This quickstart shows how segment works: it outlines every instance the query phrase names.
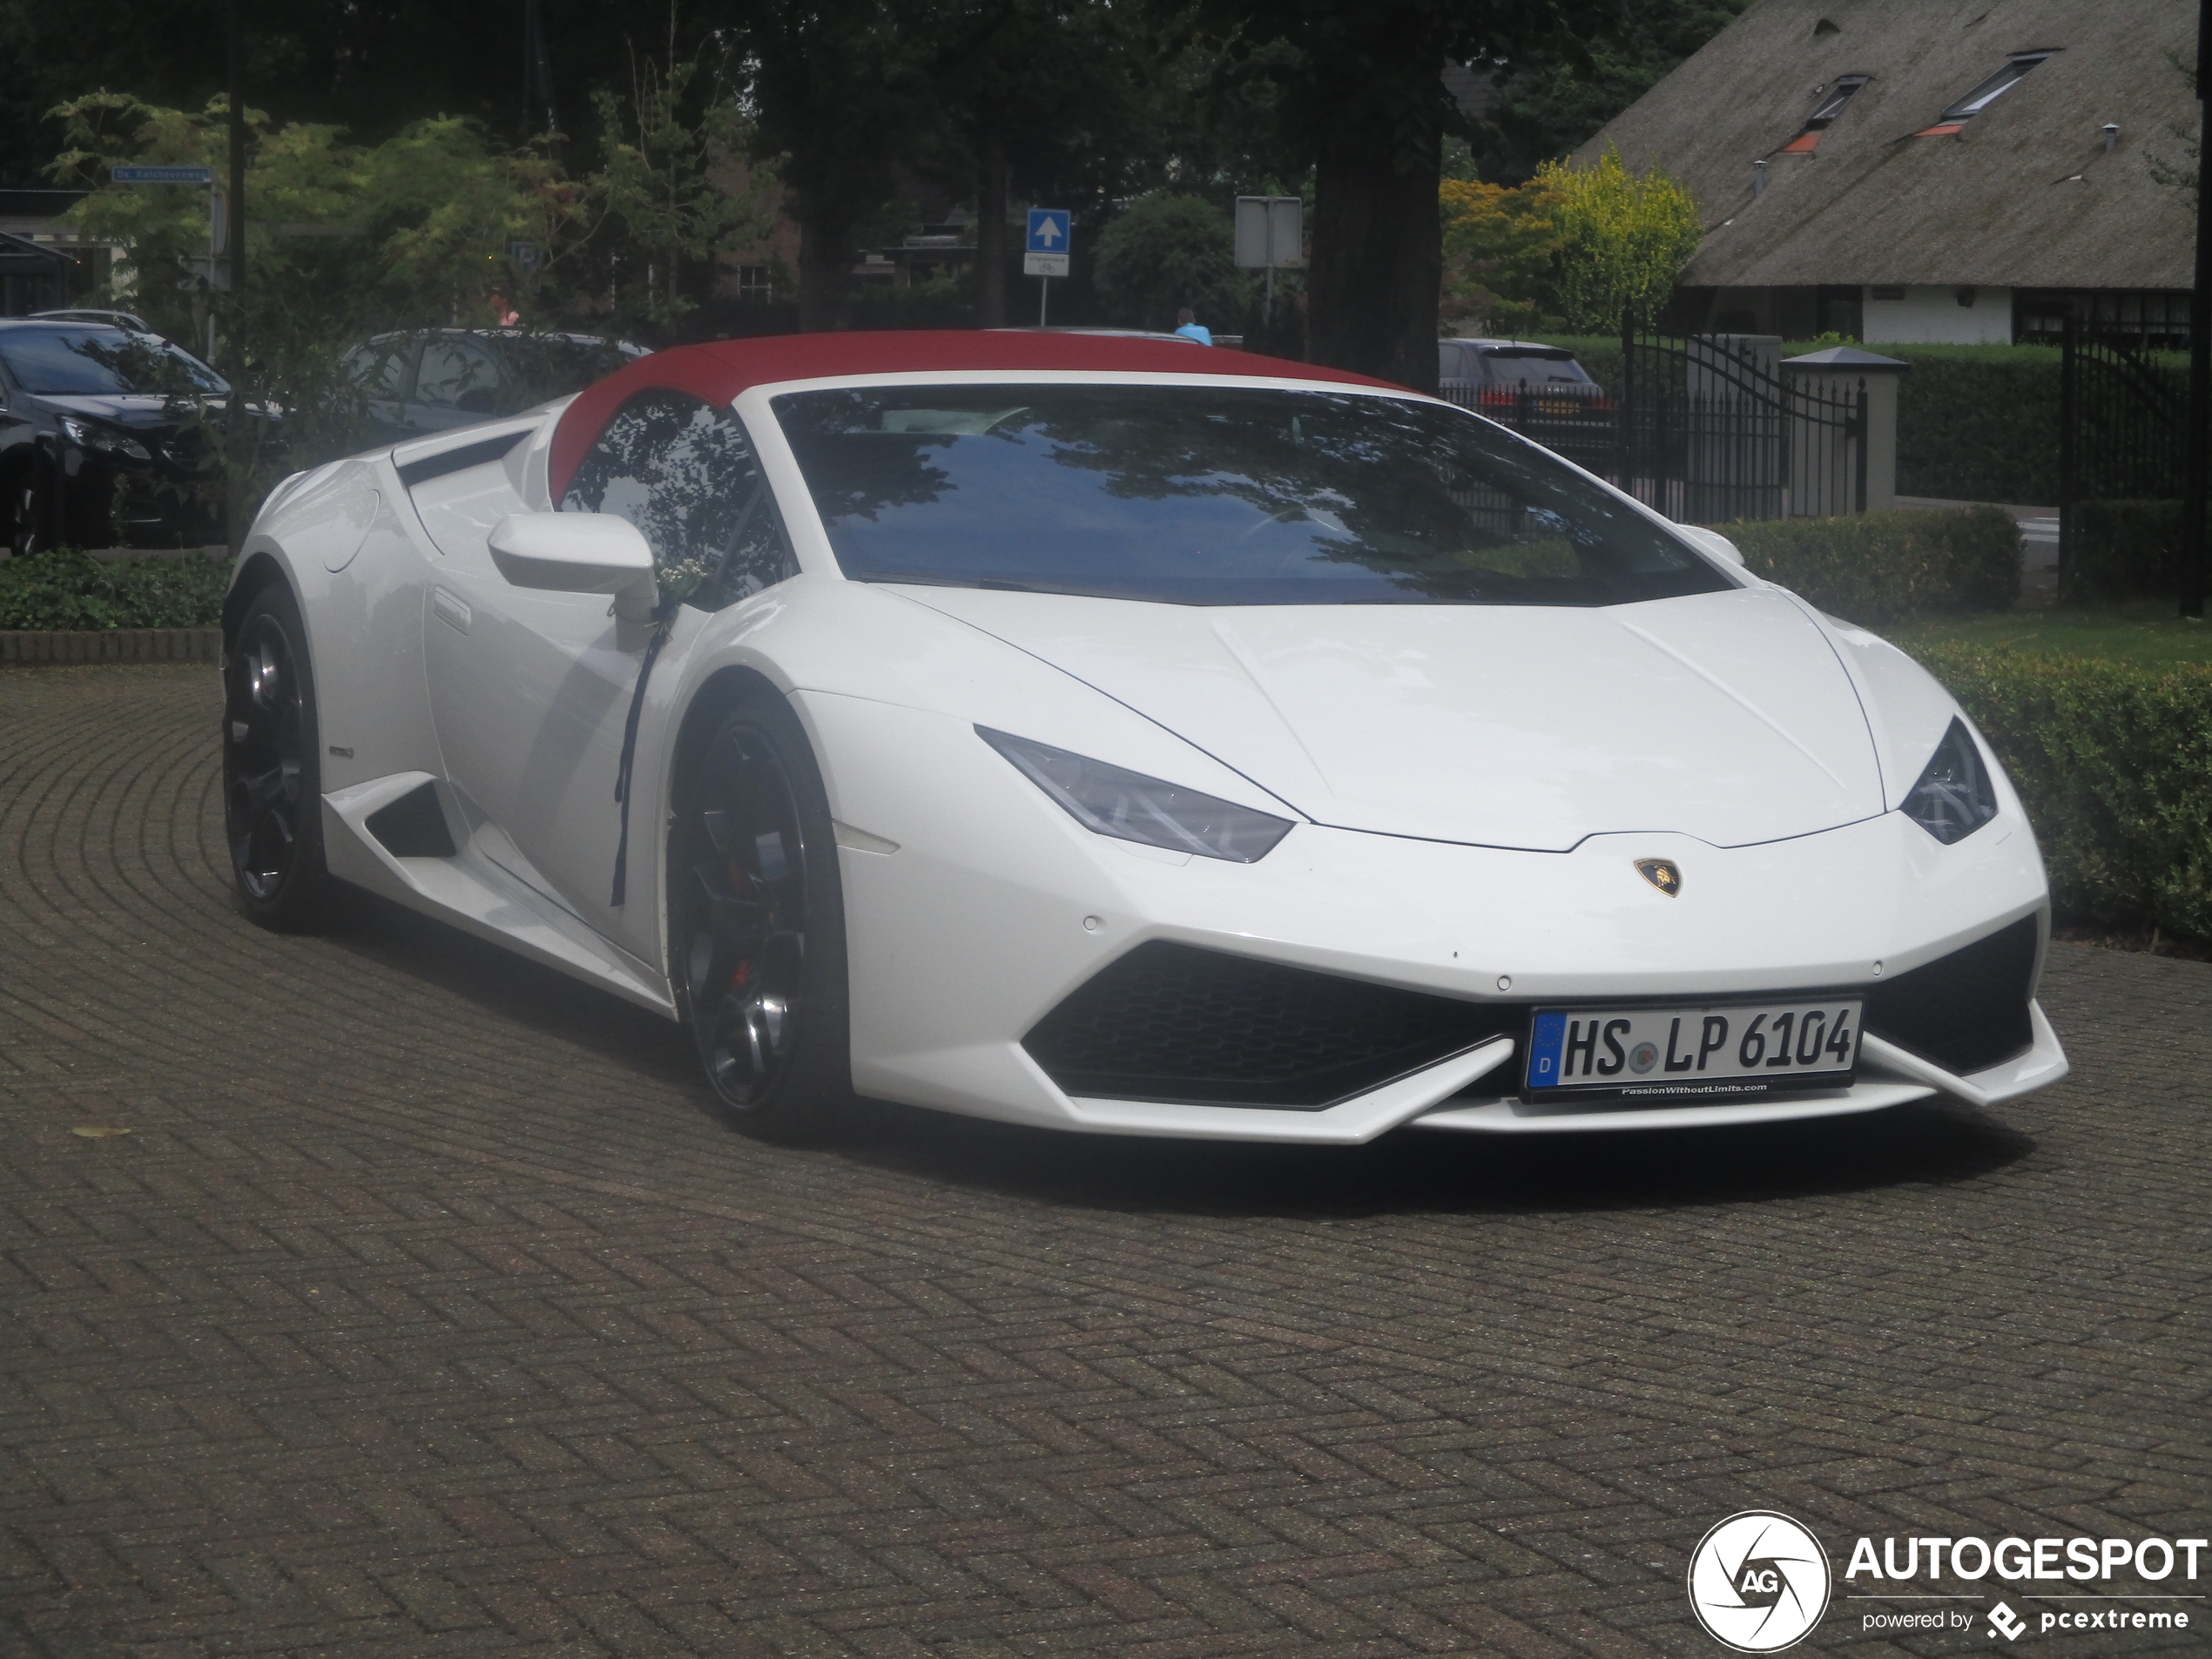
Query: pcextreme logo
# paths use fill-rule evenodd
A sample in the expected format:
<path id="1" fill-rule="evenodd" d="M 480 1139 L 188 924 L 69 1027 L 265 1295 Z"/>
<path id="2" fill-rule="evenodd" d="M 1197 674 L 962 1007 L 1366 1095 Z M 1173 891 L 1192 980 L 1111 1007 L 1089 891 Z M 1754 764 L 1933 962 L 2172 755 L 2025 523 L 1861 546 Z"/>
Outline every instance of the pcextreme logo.
<path id="1" fill-rule="evenodd" d="M 1830 1563 L 1817 1538 L 1798 1522 L 1777 1512 L 1757 1510 L 1731 1514 L 1708 1532 L 1693 1554 L 1689 1575 L 1689 1599 L 1700 1624 L 1716 1640 L 1736 1651 L 1763 1654 L 1783 1650 L 1802 1639 L 1817 1623 L 1828 1603 L 1831 1586 Z"/>
<path id="2" fill-rule="evenodd" d="M 2029 1634 L 2105 1630 L 2188 1630 L 2204 1595 L 2198 1584 L 2200 1565 L 2211 1546 L 2205 1538 L 2020 1538 L 1859 1536 L 1854 1541 L 1843 1577 L 1845 1598 L 1870 1605 L 1858 1614 L 1863 1633 L 1965 1632 L 1984 1619 L 1987 1639 L 2009 1646 Z M 1688 1588 L 1693 1614 L 1708 1634 L 1735 1652 L 1780 1652 L 1806 1637 L 1828 1609 L 1832 1588 L 1829 1557 L 1811 1529 L 1777 1511 L 1751 1510 L 1732 1514 L 1709 1530 L 1691 1556 Z M 1993 1575 L 2007 1583 L 2002 1594 L 2031 1605 L 2018 1610 L 2003 1598 L 1980 1608 L 1988 1594 L 1979 1582 Z M 2117 1574 L 2125 1588 L 2106 1588 Z"/>

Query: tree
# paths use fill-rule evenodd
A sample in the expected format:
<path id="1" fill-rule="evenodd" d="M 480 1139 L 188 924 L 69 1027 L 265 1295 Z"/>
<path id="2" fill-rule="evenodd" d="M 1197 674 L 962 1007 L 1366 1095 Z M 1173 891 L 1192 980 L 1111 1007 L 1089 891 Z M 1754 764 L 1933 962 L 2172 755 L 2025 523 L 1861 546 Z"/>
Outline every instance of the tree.
<path id="1" fill-rule="evenodd" d="M 1702 233 L 1696 209 L 1688 190 L 1656 165 L 1641 179 L 1628 172 L 1612 145 L 1587 169 L 1565 162 L 1547 162 L 1538 171 L 1533 186 L 1549 196 L 1548 213 L 1559 239 L 1551 308 L 1569 332 L 1603 332 L 1617 327 L 1624 307 L 1632 306 L 1646 317 L 1655 314 L 1670 295 L 1676 277 L 1696 249 Z"/>
<path id="2" fill-rule="evenodd" d="M 1154 329 L 1171 329 L 1177 309 L 1186 306 L 1197 310 L 1202 320 L 1241 318 L 1251 300 L 1249 280 L 1234 266 L 1234 225 L 1222 210 L 1196 195 L 1161 191 L 1143 198 L 1111 222 L 1100 236 L 1096 255 L 1097 286 L 1120 320 Z"/>
<path id="3" fill-rule="evenodd" d="M 1563 245 L 1556 216 L 1560 204 L 1554 192 L 1542 183 L 1514 188 L 1479 181 L 1447 179 L 1440 186 L 1445 273 L 1442 313 L 1446 318 L 1472 320 L 1482 333 L 1510 335 L 1537 326 L 1552 287 L 1554 264 Z"/>
<path id="4" fill-rule="evenodd" d="M 894 193 L 895 159 L 917 132 L 928 130 L 933 100 L 922 50 L 929 0 L 759 0 L 738 36 L 750 67 L 748 90 L 758 117 L 751 147 L 753 158 L 774 165 L 788 192 L 786 206 L 799 226 L 799 314 L 802 329 L 841 327 L 846 321 L 857 229 Z"/>
<path id="5" fill-rule="evenodd" d="M 1588 43 L 1587 52 L 1571 57 L 1538 51 L 1505 65 L 1503 90 L 1475 140 L 1482 176 L 1493 181 L 1515 185 L 1531 179 L 1538 166 L 1578 148 L 1748 8 L 1752 0 L 1640 0 L 1622 14 L 1616 30 Z"/>
<path id="6" fill-rule="evenodd" d="M 1312 354 L 1319 361 L 1433 390 L 1443 252 L 1438 200 L 1443 137 L 1467 125 L 1441 83 L 1445 63 L 1543 51 L 1566 59 L 1581 50 L 1579 43 L 1614 21 L 1618 0 L 1199 0 L 1196 24 L 1221 44 L 1226 84 L 1261 76 L 1279 90 L 1283 128 L 1313 162 L 1315 197 L 1308 304 Z"/>
<path id="7" fill-rule="evenodd" d="M 621 250 L 611 258 L 614 293 L 622 300 L 617 314 L 664 328 L 697 305 L 683 283 L 687 266 L 711 281 L 717 255 L 765 236 L 770 220 L 762 201 L 770 173 L 759 166 L 748 171 L 743 190 L 732 186 L 750 137 L 750 124 L 718 76 L 708 76 L 696 120 L 685 116 L 687 91 L 701 71 L 698 61 L 677 58 L 671 17 L 669 61 L 664 66 L 649 60 L 636 70 L 631 103 L 612 91 L 598 91 L 592 98 L 602 125 L 603 168 L 589 181 L 592 199 L 604 215 L 604 239 Z M 624 264 L 643 264 L 637 280 L 624 282 Z"/>

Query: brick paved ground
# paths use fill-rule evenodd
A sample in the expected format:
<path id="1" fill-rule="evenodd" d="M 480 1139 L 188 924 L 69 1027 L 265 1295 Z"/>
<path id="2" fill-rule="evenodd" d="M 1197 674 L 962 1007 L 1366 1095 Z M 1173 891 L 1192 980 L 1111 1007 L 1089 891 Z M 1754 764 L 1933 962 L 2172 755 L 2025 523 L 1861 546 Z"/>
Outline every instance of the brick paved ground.
<path id="1" fill-rule="evenodd" d="M 142 667 L 0 672 L 0 1649 L 56 1656 L 872 1655 L 1385 1656 L 1716 1654 L 1687 1617 L 1682 1572 L 1703 1530 L 1738 1507 L 1779 1507 L 1834 1541 L 1864 1531 L 2040 1535 L 2208 1530 L 2206 1077 L 2212 1076 L 2212 968 L 2061 947 L 2045 989 L 2079 1081 L 1979 1121 L 1912 1113 L 1831 1127 L 1535 1144 L 1411 1134 L 1355 1152 L 1076 1141 L 886 1109 L 845 1150 L 796 1153 L 751 1144 L 714 1121 L 673 1028 L 425 922 L 371 905 L 327 939 L 274 939 L 233 915 L 219 870 L 212 668 Z M 2038 1653 L 2148 1651 L 2158 1642 L 2111 1635 L 2023 1639 Z M 1839 1602 L 1811 1644 L 1892 1652 Z M 1982 1631 L 1909 1651 L 1993 1650 Z"/>

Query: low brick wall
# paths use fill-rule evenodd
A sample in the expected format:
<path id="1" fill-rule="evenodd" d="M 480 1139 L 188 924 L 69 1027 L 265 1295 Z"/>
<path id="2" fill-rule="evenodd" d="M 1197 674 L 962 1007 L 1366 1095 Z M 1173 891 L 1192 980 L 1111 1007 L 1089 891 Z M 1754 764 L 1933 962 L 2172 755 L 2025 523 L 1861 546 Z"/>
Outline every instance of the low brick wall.
<path id="1" fill-rule="evenodd" d="M 0 631 L 0 665 L 173 662 L 216 663 L 220 658 L 222 632 L 216 627 L 122 630 L 73 631 Z"/>

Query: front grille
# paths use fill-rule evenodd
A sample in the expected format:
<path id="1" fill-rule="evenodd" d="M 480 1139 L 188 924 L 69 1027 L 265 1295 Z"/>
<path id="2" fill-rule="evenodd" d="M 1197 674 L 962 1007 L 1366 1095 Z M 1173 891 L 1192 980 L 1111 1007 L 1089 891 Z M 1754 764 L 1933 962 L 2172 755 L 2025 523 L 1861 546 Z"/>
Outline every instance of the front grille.
<path id="1" fill-rule="evenodd" d="M 1130 951 L 1071 994 L 1028 1034 L 1023 1045 L 1055 1083 L 1070 1096 L 1318 1110 L 1499 1035 L 1519 1035 L 1527 1022 L 1523 1005 L 1474 1003 L 1162 941 L 1150 941 Z"/>
<path id="2" fill-rule="evenodd" d="M 2033 914 L 1936 961 L 1872 987 L 1867 995 L 1865 1028 L 1955 1074 L 1968 1074 L 2015 1057 L 2031 1046 L 2033 1037 L 2027 1008 L 2038 943 L 2038 921 Z"/>

